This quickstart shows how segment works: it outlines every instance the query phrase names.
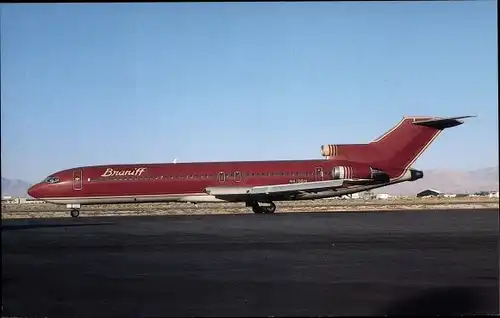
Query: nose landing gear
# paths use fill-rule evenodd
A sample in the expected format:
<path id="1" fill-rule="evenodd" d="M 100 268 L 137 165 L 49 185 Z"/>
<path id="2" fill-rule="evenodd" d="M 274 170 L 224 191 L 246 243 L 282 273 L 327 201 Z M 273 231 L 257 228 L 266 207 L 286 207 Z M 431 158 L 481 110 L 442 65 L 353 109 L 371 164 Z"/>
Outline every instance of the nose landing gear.
<path id="1" fill-rule="evenodd" d="M 80 212 L 80 204 L 67 204 L 66 208 L 71 209 L 70 213 L 71 217 L 73 217 L 75 218 L 79 216 Z"/>
<path id="2" fill-rule="evenodd" d="M 75 218 L 79 216 L 80 212 L 79 209 L 72 209 L 70 213 L 71 216 Z"/>

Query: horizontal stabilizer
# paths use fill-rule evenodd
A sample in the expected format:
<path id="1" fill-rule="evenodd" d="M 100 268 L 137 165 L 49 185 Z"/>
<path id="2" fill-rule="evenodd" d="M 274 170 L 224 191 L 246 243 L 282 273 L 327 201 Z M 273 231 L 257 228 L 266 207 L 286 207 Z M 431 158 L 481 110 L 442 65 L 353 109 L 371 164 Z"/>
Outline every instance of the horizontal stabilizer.
<path id="1" fill-rule="evenodd" d="M 464 123 L 461 119 L 475 117 L 477 116 L 459 116 L 461 117 L 439 118 L 428 119 L 418 120 L 419 119 L 414 120 L 413 124 L 418 125 L 420 125 L 430 127 L 440 130 L 442 130 L 460 125 Z"/>

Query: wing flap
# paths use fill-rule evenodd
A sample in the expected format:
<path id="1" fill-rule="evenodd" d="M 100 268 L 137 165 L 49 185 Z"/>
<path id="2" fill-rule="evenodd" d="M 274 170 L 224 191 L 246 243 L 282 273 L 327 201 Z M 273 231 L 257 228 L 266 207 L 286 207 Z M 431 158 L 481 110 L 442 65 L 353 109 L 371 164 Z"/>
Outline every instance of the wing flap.
<path id="1" fill-rule="evenodd" d="M 327 181 L 321 181 L 301 183 L 289 184 L 282 184 L 266 186 L 257 186 L 252 188 L 249 193 L 254 195 L 265 194 L 280 194 L 294 192 L 299 192 L 304 191 L 309 192 L 318 190 L 322 190 L 339 187 L 343 185 L 343 180 L 329 180 Z"/>
<path id="2" fill-rule="evenodd" d="M 288 184 L 282 184 L 248 187 L 207 187 L 205 190 L 207 194 L 222 198 L 226 197 L 227 199 L 244 196 L 249 197 L 278 196 L 313 192 L 326 190 L 341 187 L 343 184 L 344 180 L 329 180 L 325 181 L 319 181 L 302 183 Z"/>
<path id="3" fill-rule="evenodd" d="M 223 195 L 241 195 L 248 194 L 252 187 L 208 187 L 204 190 L 208 193 L 207 194 L 216 196 Z"/>

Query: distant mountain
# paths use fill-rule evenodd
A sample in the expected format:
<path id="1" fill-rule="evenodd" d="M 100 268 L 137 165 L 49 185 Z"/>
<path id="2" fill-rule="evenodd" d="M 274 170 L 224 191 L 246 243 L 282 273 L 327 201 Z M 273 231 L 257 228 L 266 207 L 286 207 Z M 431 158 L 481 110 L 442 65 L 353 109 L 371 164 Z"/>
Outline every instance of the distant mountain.
<path id="1" fill-rule="evenodd" d="M 429 170 L 424 170 L 424 178 L 413 182 L 408 182 L 378 189 L 373 192 L 380 193 L 388 193 L 392 195 L 408 195 L 412 196 L 423 190 L 430 188 L 438 190 L 447 193 L 473 193 L 481 191 L 499 191 L 499 166 L 469 171 L 437 169 Z M 27 192 L 31 184 L 22 180 L 2 178 L 2 196 L 7 196 L 28 197 Z"/>
<path id="2" fill-rule="evenodd" d="M 2 196 L 23 197 L 29 197 L 27 193 L 27 191 L 31 185 L 30 183 L 21 180 L 15 179 L 11 179 L 3 178 L 2 176 L 1 180 L 2 184 L 1 183 Z"/>
<path id="3" fill-rule="evenodd" d="M 413 182 L 408 182 L 382 188 L 375 190 L 376 193 L 388 193 L 394 195 L 414 195 L 423 190 L 431 188 L 446 193 L 473 193 L 481 191 L 499 191 L 499 166 L 495 167 L 490 167 L 469 171 L 442 169 L 423 170 L 424 174 L 424 178 Z"/>

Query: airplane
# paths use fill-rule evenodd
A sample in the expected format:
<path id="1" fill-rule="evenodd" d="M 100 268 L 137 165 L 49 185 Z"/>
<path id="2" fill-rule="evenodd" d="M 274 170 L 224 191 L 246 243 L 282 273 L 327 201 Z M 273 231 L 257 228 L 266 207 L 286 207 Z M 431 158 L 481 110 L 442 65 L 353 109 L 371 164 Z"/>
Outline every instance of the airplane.
<path id="1" fill-rule="evenodd" d="M 299 160 L 213 162 L 167 163 L 133 164 L 116 164 L 78 167 L 55 172 L 27 191 L 31 197 L 55 204 L 66 204 L 72 217 L 79 217 L 81 205 L 168 202 L 187 202 L 191 203 L 212 202 L 242 202 L 255 213 L 273 214 L 276 210 L 275 201 L 304 200 L 311 200 L 345 195 L 369 190 L 403 182 L 413 181 L 423 178 L 423 171 L 413 169 L 412 165 L 438 136 L 445 129 L 463 124 L 462 119 L 476 116 L 467 116 L 443 118 L 439 117 L 408 116 L 403 118 L 399 123 L 382 136 L 367 144 L 342 144 L 321 146 L 322 159 Z"/>

